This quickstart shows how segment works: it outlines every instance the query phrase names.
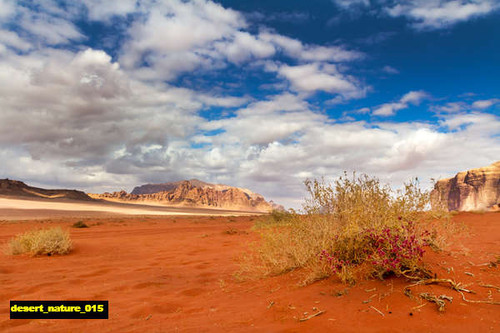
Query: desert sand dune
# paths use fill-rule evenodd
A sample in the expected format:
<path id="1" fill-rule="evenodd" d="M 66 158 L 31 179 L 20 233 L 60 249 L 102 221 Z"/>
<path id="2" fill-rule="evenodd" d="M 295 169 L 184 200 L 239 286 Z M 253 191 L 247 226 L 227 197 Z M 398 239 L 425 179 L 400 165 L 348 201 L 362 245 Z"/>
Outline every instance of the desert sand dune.
<path id="1" fill-rule="evenodd" d="M 88 217 L 95 216 L 109 216 L 118 214 L 123 215 L 214 215 L 255 215 L 255 212 L 236 211 L 215 209 L 180 207 L 152 206 L 148 205 L 116 203 L 95 201 L 91 202 L 63 200 L 41 200 L 22 198 L 0 197 L 0 220 L 12 220 L 33 219 L 48 218 L 62 216 Z"/>
<path id="2" fill-rule="evenodd" d="M 87 229 L 69 228 L 76 218 L 45 221 L 4 222 L 0 224 L 0 243 L 4 244 L 15 234 L 35 228 L 59 225 L 70 230 L 75 246 L 74 251 L 66 256 L 38 257 L 0 255 L 0 305 L 0 331 L 8 332 L 361 332 L 500 332 L 500 306 L 466 303 L 457 292 L 441 286 L 433 285 L 414 288 L 413 293 L 428 292 L 453 296 L 453 303 L 446 303 L 446 312 L 440 314 L 434 304 L 406 297 L 402 289 L 410 283 L 402 279 L 362 281 L 355 286 L 347 286 L 332 278 L 304 287 L 298 286 L 297 271 L 286 275 L 258 280 L 240 281 L 234 276 L 239 267 L 236 259 L 249 250 L 249 244 L 260 237 L 251 229 L 256 217 L 177 217 L 124 217 L 83 219 L 91 227 Z M 456 280 L 478 293 L 467 297 L 474 300 L 485 299 L 500 300 L 500 290 L 478 286 L 485 283 L 500 287 L 499 267 L 487 265 L 500 254 L 500 213 L 479 214 L 463 213 L 454 217 L 454 222 L 465 223 L 469 234 L 457 238 L 451 249 L 440 253 L 426 252 L 426 260 L 440 277 Z M 50 300 L 110 300 L 109 320 L 9 320 L 8 300 Z M 298 320 L 321 310 L 326 312 L 303 322 Z"/>

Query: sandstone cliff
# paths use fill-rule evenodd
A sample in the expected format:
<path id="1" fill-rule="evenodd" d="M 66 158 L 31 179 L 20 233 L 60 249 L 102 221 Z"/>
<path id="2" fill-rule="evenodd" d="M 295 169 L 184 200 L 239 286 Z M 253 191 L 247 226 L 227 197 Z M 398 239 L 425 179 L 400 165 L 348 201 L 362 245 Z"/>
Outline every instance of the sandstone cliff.
<path id="1" fill-rule="evenodd" d="M 0 179 L 0 195 L 12 197 L 29 197 L 33 198 L 54 199 L 62 199 L 79 200 L 90 201 L 92 200 L 88 195 L 81 191 L 74 190 L 58 189 L 50 190 L 39 188 L 29 186 L 24 183 L 20 181 L 13 180 L 7 179 Z"/>
<path id="2" fill-rule="evenodd" d="M 498 210 L 500 207 L 500 160 L 489 166 L 470 170 L 468 171 L 460 172 L 453 178 L 439 180 L 431 193 L 431 201 L 433 208 L 441 207 L 451 211 L 493 210 Z"/>
<path id="3" fill-rule="evenodd" d="M 193 179 L 177 182 L 158 184 L 148 184 L 137 187 L 130 193 L 123 191 L 111 193 L 97 194 L 88 194 L 94 198 L 114 201 L 127 202 L 133 202 L 149 204 L 154 203 L 159 204 L 198 207 L 206 207 L 265 212 L 275 209 L 283 209 L 283 207 L 272 202 L 267 202 L 262 195 L 254 193 L 246 189 L 239 188 L 218 184 L 212 184 Z"/>

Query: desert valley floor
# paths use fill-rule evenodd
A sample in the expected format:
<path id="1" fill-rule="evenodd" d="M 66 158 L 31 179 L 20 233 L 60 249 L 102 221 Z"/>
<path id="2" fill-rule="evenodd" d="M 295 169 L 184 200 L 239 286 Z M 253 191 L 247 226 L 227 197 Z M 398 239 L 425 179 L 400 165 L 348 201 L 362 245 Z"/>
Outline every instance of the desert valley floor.
<path id="1" fill-rule="evenodd" d="M 452 296 L 453 300 L 444 313 L 438 312 L 435 304 L 420 300 L 410 300 L 402 291 L 411 282 L 394 278 L 383 281 L 363 281 L 352 287 L 343 285 L 335 277 L 304 287 L 298 285 L 298 271 L 277 277 L 241 281 L 235 273 L 239 270 L 238 260 L 259 237 L 252 227 L 258 216 L 202 216 L 102 215 L 85 212 L 62 212 L 32 211 L 23 213 L 18 210 L 2 208 L 0 212 L 0 244 L 5 245 L 13 235 L 35 228 L 58 226 L 69 229 L 74 243 L 74 251 L 67 256 L 37 257 L 0 255 L 0 332 L 314 332 L 500 332 L 500 305 L 465 303 L 459 293 L 441 285 L 420 286 L 413 289 L 414 294 L 425 291 Z M 500 301 L 500 289 L 481 287 L 486 284 L 500 287 L 500 267 L 490 264 L 500 257 L 500 213 L 471 214 L 462 213 L 453 217 L 454 223 L 462 223 L 468 228 L 447 251 L 438 253 L 426 252 L 426 259 L 439 277 L 454 279 L 478 294 L 466 294 L 467 299 Z M 109 300 L 109 320 L 9 320 L 9 300 Z M 88 229 L 75 229 L 70 226 L 81 219 L 89 225 Z M 305 322 L 299 320 L 321 310 L 326 312 Z"/>

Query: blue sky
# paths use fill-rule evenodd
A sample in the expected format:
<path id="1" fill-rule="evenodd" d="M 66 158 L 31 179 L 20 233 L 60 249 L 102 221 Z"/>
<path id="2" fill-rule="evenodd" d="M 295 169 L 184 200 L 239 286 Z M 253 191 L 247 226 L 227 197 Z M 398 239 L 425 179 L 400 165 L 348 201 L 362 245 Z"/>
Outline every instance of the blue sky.
<path id="1" fill-rule="evenodd" d="M 305 194 L 303 182 L 306 178 L 339 176 L 344 170 L 369 173 L 397 187 L 412 177 L 419 177 L 427 189 L 433 179 L 448 177 L 461 170 L 487 165 L 500 159 L 500 0 L 408 0 L 214 1 L 146 0 L 142 1 L 54 0 L 18 1 L 0 0 L 0 177 L 20 179 L 38 186 L 79 188 L 88 191 L 131 190 L 135 185 L 191 178 L 249 188 L 289 207 L 299 207 Z"/>

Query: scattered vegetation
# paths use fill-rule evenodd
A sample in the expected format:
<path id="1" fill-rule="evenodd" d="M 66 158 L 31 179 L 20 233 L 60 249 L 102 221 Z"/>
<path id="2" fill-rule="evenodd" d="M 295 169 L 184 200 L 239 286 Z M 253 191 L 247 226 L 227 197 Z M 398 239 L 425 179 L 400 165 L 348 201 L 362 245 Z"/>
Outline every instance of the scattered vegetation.
<path id="1" fill-rule="evenodd" d="M 426 230 L 432 225 L 425 222 L 437 216 L 425 211 L 430 207 L 429 193 L 422 191 L 419 187 L 417 178 L 406 184 L 402 190 L 394 191 L 387 185 L 382 185 L 378 179 L 365 175 L 357 176 L 354 172 L 351 178 L 346 173 L 332 184 L 328 184 L 323 180 L 307 180 L 305 184 L 310 197 L 304 202 L 304 215 L 293 211 L 287 212 L 274 212 L 256 223 L 255 228 L 260 231 L 262 239 L 252 265 L 259 264 L 267 276 L 281 274 L 301 267 L 308 273 L 304 282 L 307 283 L 336 274 L 343 282 L 354 283 L 357 279 L 374 277 L 383 278 L 391 274 L 413 278 L 427 278 L 431 275 L 426 269 L 422 259 L 426 248 L 430 245 L 437 247 L 437 233 L 433 230 Z"/>
<path id="2" fill-rule="evenodd" d="M 24 254 L 28 254 L 33 256 L 40 255 L 49 255 L 58 254 L 62 255 L 67 254 L 72 250 L 72 242 L 68 231 L 64 231 L 59 227 L 54 228 L 37 230 L 30 231 L 16 236 L 15 238 L 11 239 L 8 245 L 8 253 L 13 255 Z"/>
<path id="3" fill-rule="evenodd" d="M 79 222 L 75 222 L 72 226 L 74 228 L 89 228 L 89 227 L 86 223 L 82 221 L 77 221 Z"/>

